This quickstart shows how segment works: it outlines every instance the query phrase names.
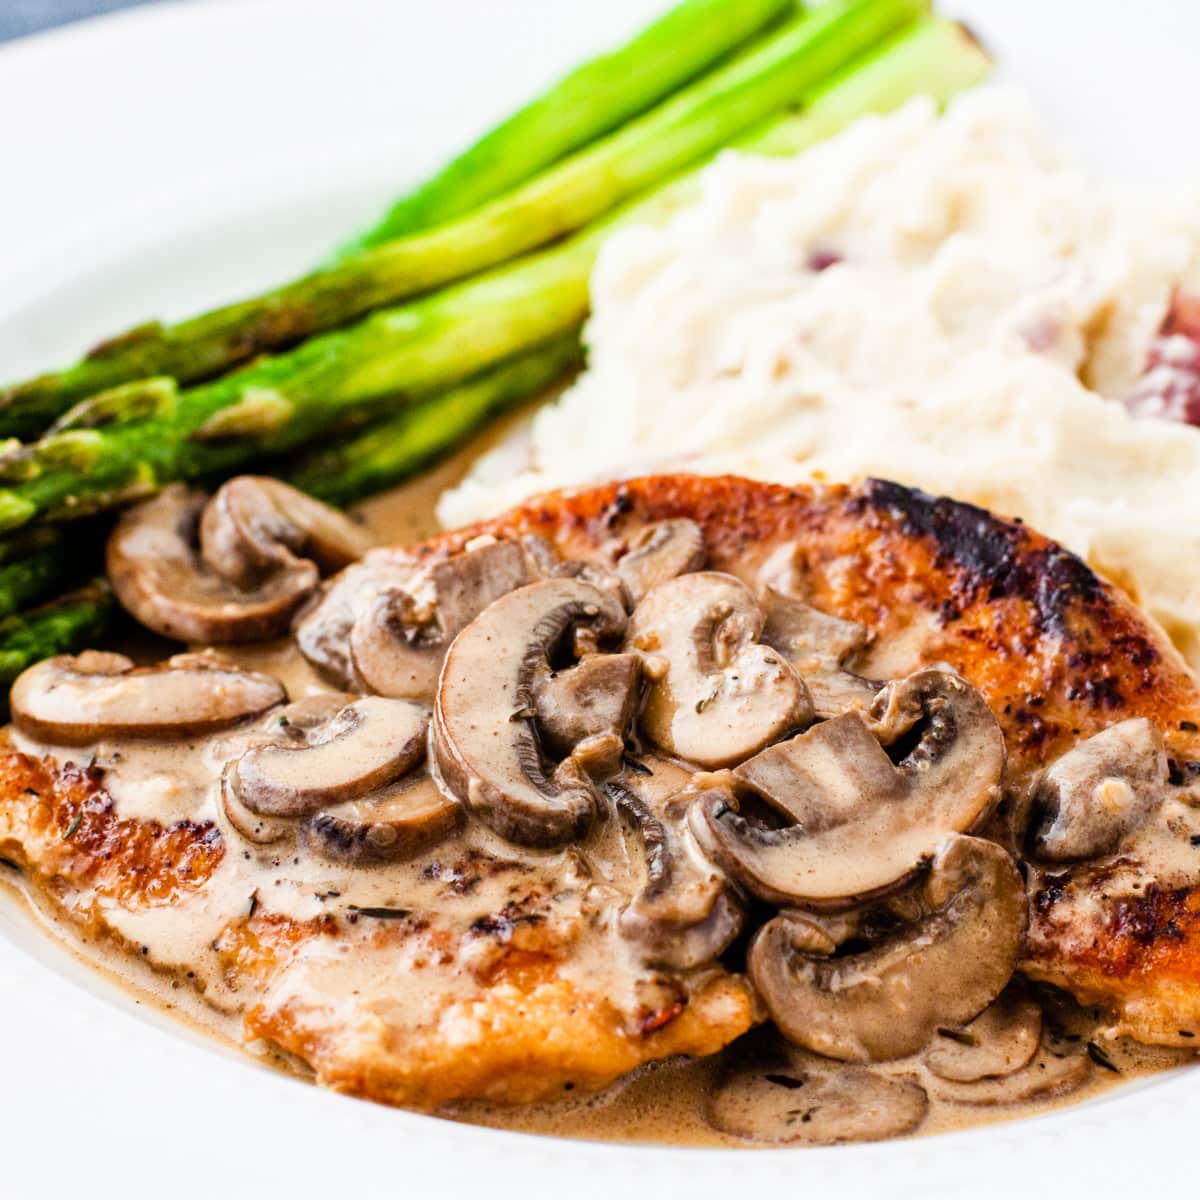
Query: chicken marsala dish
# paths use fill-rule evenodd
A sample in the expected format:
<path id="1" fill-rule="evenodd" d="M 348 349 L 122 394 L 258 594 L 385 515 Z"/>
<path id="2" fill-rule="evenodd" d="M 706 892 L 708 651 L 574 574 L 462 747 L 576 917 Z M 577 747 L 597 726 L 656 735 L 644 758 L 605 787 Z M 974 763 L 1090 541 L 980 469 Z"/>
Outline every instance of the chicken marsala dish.
<path id="1" fill-rule="evenodd" d="M 177 486 L 125 513 L 108 542 L 109 573 L 122 604 L 151 631 L 201 647 L 148 666 L 99 650 L 41 662 L 16 682 L 0 806 L 0 852 L 32 899 L 63 922 L 93 961 L 138 963 L 140 986 L 195 991 L 212 1027 L 333 1089 L 389 1103 L 513 1127 L 735 1145 L 864 1141 L 994 1119 L 1187 1058 L 1200 1022 L 1200 693 L 1174 649 L 1128 601 L 1069 553 L 1020 525 L 892 484 L 789 489 L 731 478 L 666 476 L 541 499 L 495 520 L 409 548 L 369 548 L 359 525 L 273 480 L 240 476 L 209 497 Z"/>

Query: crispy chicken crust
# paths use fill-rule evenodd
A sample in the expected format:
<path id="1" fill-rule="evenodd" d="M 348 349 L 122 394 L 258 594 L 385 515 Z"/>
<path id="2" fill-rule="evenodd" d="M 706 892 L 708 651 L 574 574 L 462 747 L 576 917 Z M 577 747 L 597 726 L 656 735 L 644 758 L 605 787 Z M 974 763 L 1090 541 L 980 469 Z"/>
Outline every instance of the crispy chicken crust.
<path id="1" fill-rule="evenodd" d="M 599 992 L 582 990 L 561 974 L 559 956 L 526 951 L 509 956 L 504 967 L 477 985 L 465 984 L 419 1023 L 396 1018 L 386 993 L 345 1009 L 309 1000 L 310 991 L 283 986 L 246 1014 L 247 1035 L 266 1038 L 310 1064 L 323 1084 L 336 1090 L 406 1107 L 429 1109 L 464 1098 L 523 1103 L 554 1098 L 572 1090 L 595 1091 L 644 1063 L 680 1054 L 701 1056 L 716 1053 L 755 1022 L 754 1008 L 743 982 L 720 972 L 687 993 L 681 989 L 630 1029 L 622 1012 Z M 386 942 L 369 953 L 386 977 L 390 956 Z"/>
<path id="2" fill-rule="evenodd" d="M 544 497 L 493 521 L 437 538 L 410 552 L 425 557 L 452 553 L 480 534 L 546 536 L 565 557 L 604 555 L 649 521 L 688 516 L 704 529 L 710 566 L 758 583 L 765 565 L 782 557 L 796 587 L 819 609 L 867 625 L 874 638 L 863 672 L 884 677 L 936 660 L 950 664 L 981 690 L 1000 719 L 1008 742 L 1010 778 L 1025 777 L 1091 734 L 1129 716 L 1147 716 L 1160 727 L 1179 770 L 1200 758 L 1200 689 L 1167 639 L 1130 601 L 1065 550 L 1032 531 L 974 508 L 879 481 L 853 487 L 784 488 L 738 479 L 669 476 Z M 402 922 L 352 922 L 331 915 L 304 922 L 259 908 L 232 919 L 212 947 L 244 1017 L 246 1038 L 267 1038 L 306 1062 L 327 1086 L 385 1101 L 428 1108 L 460 1097 L 526 1101 L 558 1094 L 566 1085 L 597 1088 L 644 1062 L 678 1053 L 711 1054 L 746 1030 L 758 1017 L 745 981 L 719 970 L 693 980 L 655 979 L 634 1015 L 573 968 L 587 924 L 568 900 L 532 897 L 524 910 L 498 914 L 493 924 L 454 933 L 416 913 Z M 98 770 L 4 755 L 0 802 L 0 855 L 23 867 L 74 921 L 103 926 L 105 906 L 174 906 L 203 891 L 228 850 L 217 827 L 190 821 L 170 826 L 117 818 Z M 1033 920 L 1024 970 L 1112 1008 L 1121 1027 L 1146 1040 L 1177 1044 L 1200 1027 L 1200 892 L 1191 879 L 1158 882 L 1129 895 L 1102 886 L 1086 866 L 1031 876 Z M 387 973 L 413 968 L 455 983 L 412 1011 L 403 1011 Z M 361 959 L 366 986 L 352 995 L 309 985 L 339 949 Z"/>
<path id="3" fill-rule="evenodd" d="M 33 870 L 44 890 L 53 898 L 69 903 L 74 920 L 82 922 L 101 922 L 100 901 L 111 901 L 131 907 L 171 903 L 204 887 L 223 858 L 226 849 L 215 824 L 186 821 L 167 828 L 155 823 L 117 818 L 112 799 L 104 792 L 101 771 L 69 762 L 58 764 L 17 753 L 0 754 L 0 854 L 17 866 Z"/>

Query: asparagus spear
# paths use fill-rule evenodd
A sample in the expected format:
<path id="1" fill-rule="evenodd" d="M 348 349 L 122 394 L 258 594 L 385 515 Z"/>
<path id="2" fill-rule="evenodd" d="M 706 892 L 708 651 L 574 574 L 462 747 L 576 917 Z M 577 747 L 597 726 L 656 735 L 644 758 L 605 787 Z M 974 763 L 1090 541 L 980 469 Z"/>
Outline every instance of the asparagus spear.
<path id="1" fill-rule="evenodd" d="M 582 350 L 577 333 L 571 333 L 429 400 L 382 418 L 362 433 L 329 447 L 310 452 L 289 466 L 283 476 L 296 487 L 329 502 L 345 505 L 391 486 L 441 454 L 478 428 L 488 417 L 545 391 L 582 363 Z"/>
<path id="2" fill-rule="evenodd" d="M 487 134 L 427 180 L 395 202 L 381 221 L 344 248 L 343 253 L 364 249 L 438 225 L 466 213 L 529 180 L 549 166 L 642 113 L 742 45 L 795 8 L 794 0 L 685 0 L 622 46 L 584 64 Z"/>
<path id="3" fill-rule="evenodd" d="M 155 380 L 83 403 L 70 423 L 75 426 L 28 447 L 16 446 L 0 457 L 0 508 L 0 531 L 18 528 L 39 519 L 59 520 L 96 511 L 151 492 L 169 480 L 232 470 L 260 454 L 284 452 L 344 424 L 348 415 L 376 412 L 383 403 L 410 402 L 573 328 L 587 315 L 587 279 L 600 245 L 614 228 L 632 223 L 658 222 L 693 198 L 696 184 L 691 174 L 555 247 L 400 308 L 381 311 L 348 330 L 315 338 L 294 351 L 205 386 L 179 391 L 171 380 Z M 958 30 L 936 25 L 920 27 L 813 97 L 808 111 L 763 129 L 746 147 L 786 153 L 829 134 L 863 112 L 891 108 L 911 94 L 949 92 L 986 74 L 987 58 Z"/>
<path id="4" fill-rule="evenodd" d="M 80 555 L 76 549 L 63 540 L 0 566 L 0 619 L 5 618 L 47 597 L 74 574 L 77 579 L 84 573 L 79 567 Z"/>
<path id="5" fill-rule="evenodd" d="M 965 27 L 951 20 L 929 18 L 891 39 L 841 71 L 803 111 L 793 116 L 769 121 L 733 145 L 747 152 L 768 157 L 793 156 L 838 133 L 863 115 L 891 113 L 916 96 L 927 95 L 942 107 L 957 93 L 984 82 L 992 70 L 992 62 L 986 50 Z"/>
<path id="6" fill-rule="evenodd" d="M 322 272 L 254 301 L 227 306 L 211 314 L 166 328 L 152 321 L 105 341 L 74 367 L 0 389 L 0 437 L 36 438 L 73 401 L 125 382 L 163 373 L 185 384 L 209 378 L 264 351 L 296 343 L 312 333 L 349 322 L 375 306 L 400 298 L 371 300 L 371 265 L 355 253 L 456 218 L 535 176 L 541 170 L 640 114 L 796 9 L 795 0 L 685 0 L 622 47 L 585 64 L 507 120 L 393 206 L 381 223 L 341 251 L 355 258 L 349 280 L 340 272 Z"/>
<path id="7" fill-rule="evenodd" d="M 0 540 L 0 564 L 7 564 L 16 562 L 60 543 L 64 540 L 64 527 L 48 526 L 33 526 L 21 530 L 9 537 Z"/>
<path id="8" fill-rule="evenodd" d="M 97 579 L 87 586 L 41 607 L 0 620 L 0 686 L 7 687 L 27 667 L 44 658 L 81 649 L 102 635 L 112 606 L 111 592 L 104 579 Z"/>
<path id="9" fill-rule="evenodd" d="M 399 482 L 469 434 L 491 415 L 538 394 L 560 374 L 553 362 L 561 353 L 563 374 L 582 356 L 573 336 L 504 365 L 446 393 L 438 394 L 410 409 L 378 418 L 366 431 L 333 446 L 305 454 L 284 472 L 292 484 L 332 503 L 349 504 Z M 956 92 L 981 81 L 990 69 L 986 57 L 959 27 L 949 22 L 930 20 L 882 46 L 870 59 L 847 70 L 799 116 L 773 121 L 743 142 L 745 149 L 760 154 L 782 156 L 798 152 L 844 127 L 861 114 L 893 110 L 922 89 L 942 104 Z"/>
<path id="10" fill-rule="evenodd" d="M 927 0 L 834 0 L 759 42 L 725 66 L 683 90 L 666 103 L 512 193 L 455 222 L 362 253 L 263 295 L 169 327 L 149 326 L 110 343 L 73 368 L 0 392 L 0 434 L 42 429 L 75 398 L 131 379 L 166 374 L 183 383 L 214 376 L 236 363 L 318 332 L 340 327 L 370 311 L 499 264 L 581 228 L 624 201 L 701 160 L 801 96 L 804 91 L 919 14 Z"/>

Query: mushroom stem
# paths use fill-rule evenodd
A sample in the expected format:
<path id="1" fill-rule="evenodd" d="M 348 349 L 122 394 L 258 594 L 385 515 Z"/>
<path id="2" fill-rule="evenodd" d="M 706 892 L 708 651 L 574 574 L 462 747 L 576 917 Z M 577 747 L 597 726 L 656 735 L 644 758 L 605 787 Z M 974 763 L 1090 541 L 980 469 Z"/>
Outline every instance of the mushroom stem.
<path id="1" fill-rule="evenodd" d="M 1039 821 L 1032 838 L 1034 854 L 1045 861 L 1062 862 L 1096 857 L 1114 851 L 1125 837 L 1139 827 L 1169 792 L 1169 765 L 1162 735 L 1149 720 L 1138 718 L 1123 721 L 1082 742 L 1052 765 L 1035 786 L 1032 804 Z"/>
<path id="2" fill-rule="evenodd" d="M 620 916 L 622 934 L 644 947 L 648 961 L 685 971 L 715 960 L 729 946 L 740 931 L 745 913 L 723 874 L 702 854 L 681 818 L 691 797 L 668 798 L 657 804 L 614 782 L 606 785 L 608 795 L 641 842 L 645 866 L 645 883 Z"/>
<path id="3" fill-rule="evenodd" d="M 419 606 L 409 590 L 384 591 L 354 623 L 349 633 L 350 652 L 357 675 L 369 690 L 385 696 L 432 700 L 446 650 L 456 634 L 494 601 L 531 580 L 530 563 L 521 546 L 511 541 L 495 541 L 432 565 L 425 579 L 413 579 L 414 591 L 424 586 L 432 591 L 433 605 Z M 421 607 L 426 620 L 417 619 Z"/>
<path id="4" fill-rule="evenodd" d="M 704 565 L 705 549 L 702 529 L 696 522 L 685 518 L 657 522 L 644 527 L 633 537 L 617 564 L 617 573 L 632 604 L 636 606 L 652 588 L 680 575 L 696 571 Z"/>

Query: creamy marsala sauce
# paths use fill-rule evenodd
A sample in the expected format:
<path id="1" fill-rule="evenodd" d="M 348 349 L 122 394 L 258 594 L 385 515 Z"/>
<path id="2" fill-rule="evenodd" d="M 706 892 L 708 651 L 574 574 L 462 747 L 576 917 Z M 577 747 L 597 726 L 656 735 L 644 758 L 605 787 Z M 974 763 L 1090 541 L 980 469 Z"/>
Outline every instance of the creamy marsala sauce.
<path id="1" fill-rule="evenodd" d="M 672 1058 L 634 1070 L 600 1093 L 584 1094 L 565 1083 L 561 1099 L 525 1106 L 458 1102 L 438 1110 L 447 1118 L 515 1130 L 584 1138 L 726 1147 L 837 1142 L 942 1132 L 1023 1116 L 1093 1096 L 1130 1078 L 1192 1060 L 1187 1052 L 1143 1047 L 1104 1035 L 1101 1013 L 1083 1009 L 1055 990 L 1027 988 L 1017 980 L 978 1021 L 942 1027 L 916 1052 L 865 1067 L 839 1063 L 787 1045 L 767 1024 L 716 1056 L 696 1059 Z M 233 915 L 259 908 L 303 921 L 326 914 L 428 912 L 447 922 L 466 923 L 504 908 L 517 881 L 523 891 L 545 893 L 549 922 L 557 919 L 558 896 L 579 870 L 576 850 L 525 850 L 473 820 L 405 862 L 346 866 L 309 852 L 293 837 L 262 845 L 228 834 L 228 815 L 220 817 L 222 769 L 261 733 L 267 718 L 204 736 L 160 740 L 109 738 L 67 748 L 10 727 L 8 735 L 19 750 L 100 766 L 118 815 L 162 822 L 216 818 L 228 837 L 227 853 L 206 888 L 181 902 L 129 911 L 113 905 L 105 919 L 140 955 L 115 952 L 100 941 L 87 942 L 29 887 L 25 896 L 53 931 L 86 959 L 200 1028 L 241 1047 L 240 998 L 231 991 L 212 944 Z M 380 543 L 409 543 L 435 533 L 434 502 L 441 489 L 460 477 L 477 448 L 364 508 L 365 522 Z M 585 988 L 617 994 L 645 983 L 628 941 L 612 933 L 591 939 L 560 970 Z M 318 950 L 287 986 L 300 995 L 311 984 L 326 998 L 368 987 L 381 962 L 367 952 L 357 956 L 354 931 L 340 953 Z M 276 676 L 292 701 L 331 692 L 289 640 L 220 651 L 231 664 Z M 634 894 L 642 884 L 640 860 L 611 821 L 583 843 L 591 871 L 618 893 Z M 393 962 L 388 988 L 418 1010 L 453 981 L 409 969 Z M 472 856 L 506 863 L 459 890 L 429 864 L 470 861 Z M 811 949 L 832 936 L 834 942 L 877 939 L 879 929 L 851 928 L 837 917 L 814 922 Z M 307 1074 L 303 1065 L 260 1044 L 250 1048 L 281 1069 Z M 429 788 L 429 822 L 438 820 L 436 788 L 422 775 L 396 786 Z M 24 876 L 0 869 L 0 879 L 22 887 Z M 741 963 L 745 942 L 735 942 L 730 962 Z M 664 764 L 659 769 L 686 781 L 684 770 Z M 354 837 L 343 828 L 325 831 L 334 840 Z M 771 914 L 765 905 L 750 924 L 762 924 Z M 286 819 L 248 814 L 251 823 Z M 757 668 L 768 675 L 774 668 L 769 658 Z M 205 993 L 202 1001 L 181 968 Z M 365 915 L 355 929 L 373 925 Z"/>

